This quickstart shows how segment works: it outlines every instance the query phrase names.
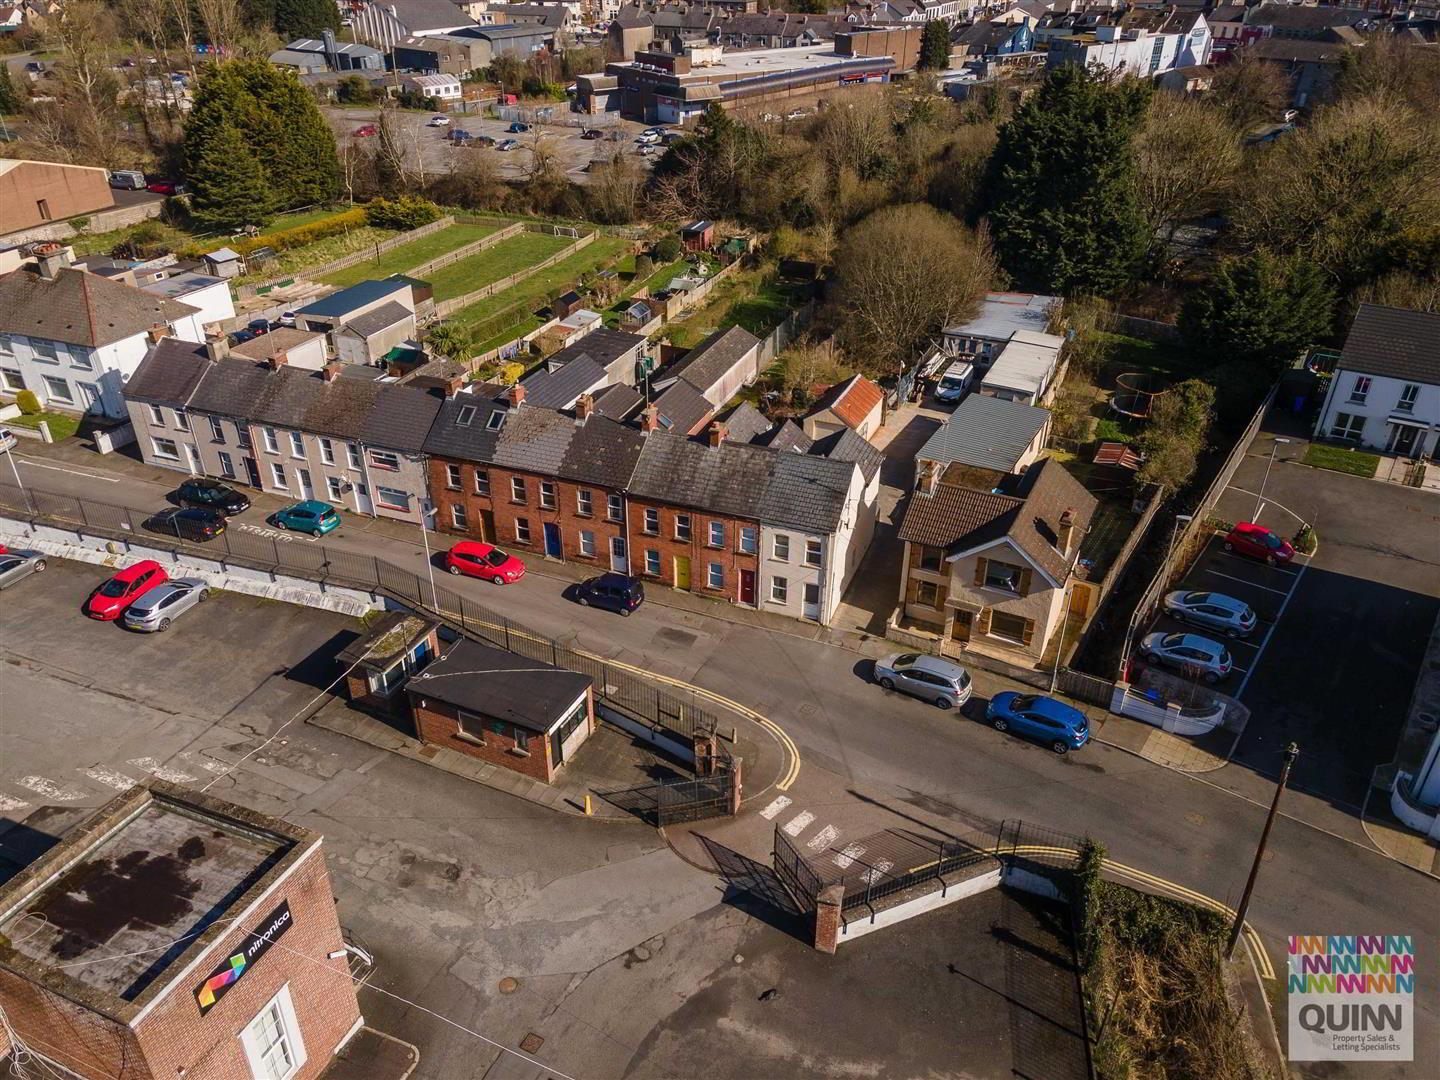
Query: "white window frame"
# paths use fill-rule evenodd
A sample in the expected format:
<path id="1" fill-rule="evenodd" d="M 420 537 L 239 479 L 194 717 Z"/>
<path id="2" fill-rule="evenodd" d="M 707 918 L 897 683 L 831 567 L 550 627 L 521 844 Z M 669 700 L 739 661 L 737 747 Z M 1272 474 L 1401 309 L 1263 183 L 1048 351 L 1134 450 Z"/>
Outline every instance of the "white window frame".
<path id="1" fill-rule="evenodd" d="M 12 368 L 0 368 L 0 383 L 3 383 L 3 389 L 9 392 L 16 393 L 28 389 L 22 371 Z"/>
<path id="2" fill-rule="evenodd" d="M 248 425 L 239 421 L 235 421 L 237 433 L 237 440 L 238 446 L 242 449 L 252 449 L 253 446 Z"/>
<path id="3" fill-rule="evenodd" d="M 400 472 L 400 458 L 398 453 L 380 450 L 372 449 L 369 452 L 371 466 L 385 471 Z"/>
<path id="4" fill-rule="evenodd" d="M 152 403 L 148 405 L 151 422 L 158 426 L 165 426 L 165 417 L 163 409 L 158 405 Z"/>
<path id="5" fill-rule="evenodd" d="M 643 532 L 649 535 L 659 535 L 659 511 L 655 508 L 645 508 L 644 515 Z"/>
<path id="6" fill-rule="evenodd" d="M 283 463 L 273 462 L 271 464 L 273 486 L 281 490 L 288 490 L 288 481 Z"/>
<path id="7" fill-rule="evenodd" d="M 53 342 L 35 338 L 29 338 L 33 358 L 42 362 L 59 363 L 59 351 L 57 345 Z"/>
<path id="8" fill-rule="evenodd" d="M 85 370 L 94 371 L 94 365 L 91 355 L 91 350 L 78 346 L 69 348 L 68 353 L 72 366 Z"/>
<path id="9" fill-rule="evenodd" d="M 541 480 L 539 484 L 539 507 L 549 509 L 555 509 L 557 505 L 556 487 L 553 481 Z"/>
<path id="10" fill-rule="evenodd" d="M 320 453 L 321 459 L 324 464 L 335 465 L 335 460 L 334 449 L 332 440 L 328 438 L 322 437 L 319 440 Z"/>
<path id="11" fill-rule="evenodd" d="M 1419 384 L 1406 383 L 1403 386 L 1395 408 L 1397 412 L 1413 413 L 1421 388 Z"/>
<path id="12" fill-rule="evenodd" d="M 231 454 L 221 451 L 218 456 L 222 476 L 228 479 L 235 479 L 237 475 Z"/>
<path id="13" fill-rule="evenodd" d="M 775 534 L 772 539 L 772 559 L 788 563 L 790 556 L 790 537 L 785 534 Z"/>
<path id="14" fill-rule="evenodd" d="M 408 513 L 411 509 L 411 503 L 412 495 L 405 491 L 380 485 L 376 485 L 374 489 L 376 506 Z"/>
<path id="15" fill-rule="evenodd" d="M 607 520 L 614 521 L 619 521 L 623 519 L 623 512 L 624 508 L 623 497 L 618 494 L 609 494 L 607 497 Z"/>
<path id="16" fill-rule="evenodd" d="M 188 415 L 183 410 L 177 409 L 173 409 L 177 429 L 187 432 L 191 432 L 191 427 Z"/>
<path id="17" fill-rule="evenodd" d="M 491 494 L 489 476 L 487 469 L 476 468 L 474 472 L 474 488 L 477 495 L 489 496 Z"/>
<path id="18" fill-rule="evenodd" d="M 708 546 L 715 548 L 723 548 L 725 543 L 725 526 L 723 522 L 711 520 L 708 524 Z"/>
<path id="19" fill-rule="evenodd" d="M 461 465 L 451 463 L 446 465 L 446 481 L 448 489 L 458 490 L 462 487 L 463 481 L 463 470 Z"/>
<path id="20" fill-rule="evenodd" d="M 218 418 L 212 416 L 207 418 L 211 430 L 212 442 L 223 445 L 225 442 L 225 438 L 223 426 Z"/>
<path id="21" fill-rule="evenodd" d="M 588 489 L 577 489 L 576 496 L 577 514 L 588 517 L 593 516 L 593 493 Z"/>
<path id="22" fill-rule="evenodd" d="M 278 434 L 274 428 L 268 427 L 262 427 L 261 432 L 266 452 L 278 454 L 279 450 Z"/>
<path id="23" fill-rule="evenodd" d="M 12 336 L 7 334 L 0 334 L 0 357 L 11 358 L 15 357 L 14 348 L 14 341 Z"/>
<path id="24" fill-rule="evenodd" d="M 1355 404 L 1365 404 L 1372 384 L 1371 376 L 1361 375 L 1356 375 L 1350 391 L 1348 402 Z"/>
<path id="25" fill-rule="evenodd" d="M 69 404 L 73 404 L 75 400 L 69 382 L 61 377 L 45 375 L 41 377 L 46 389 L 47 399 L 52 399 Z M 64 389 L 64 393 L 57 393 L 54 388 L 55 383 L 60 384 Z"/>
<path id="26" fill-rule="evenodd" d="M 823 568 L 823 540 L 808 537 L 805 542 L 804 565 L 811 568 Z"/>
<path id="27" fill-rule="evenodd" d="M 595 542 L 595 535 L 593 531 L 585 530 L 580 530 L 578 534 L 579 538 L 579 550 L 582 555 L 593 557 L 596 551 Z"/>
<path id="28" fill-rule="evenodd" d="M 515 534 L 517 543 L 525 544 L 527 545 L 531 543 L 531 535 L 528 518 L 515 518 Z"/>
<path id="29" fill-rule="evenodd" d="M 1362 438 L 1366 421 L 1364 414 L 1339 412 L 1337 411 L 1329 432 L 1330 437 L 1350 441 L 1357 441 Z"/>
<path id="30" fill-rule="evenodd" d="M 770 602 L 784 604 L 788 603 L 788 578 L 776 575 L 771 577 Z"/>
<path id="31" fill-rule="evenodd" d="M 758 554 L 758 529 L 753 526 L 740 526 L 739 531 L 739 549 L 743 554 Z"/>
<path id="32" fill-rule="evenodd" d="M 996 559 L 987 559 L 985 565 L 985 571 L 981 586 L 986 588 L 1015 595 L 1020 595 L 1020 586 L 1025 568 L 1015 564 Z M 1002 567 L 1014 573 L 1009 583 L 1002 583 L 992 582 L 991 577 L 998 567 Z"/>
<path id="33" fill-rule="evenodd" d="M 306 452 L 303 433 L 292 431 L 289 433 L 290 449 L 290 453 L 293 458 L 304 460 L 307 457 Z"/>
<path id="34" fill-rule="evenodd" d="M 658 577 L 661 573 L 662 565 L 660 552 L 656 549 L 646 549 L 644 553 L 645 573 Z"/>
<path id="35" fill-rule="evenodd" d="M 510 497 L 512 503 L 525 504 L 527 497 L 526 487 L 524 478 L 512 476 L 510 484 L 511 488 Z"/>
<path id="36" fill-rule="evenodd" d="M 162 437 L 151 436 L 152 449 L 156 458 L 169 461 L 181 461 L 178 444 L 174 440 Z M 166 444 L 173 449 L 168 452 L 161 448 L 161 444 Z"/>
<path id="37" fill-rule="evenodd" d="M 691 542 L 693 536 L 691 515 L 678 513 L 675 515 L 674 530 L 674 539 L 678 541 Z"/>
<path id="38" fill-rule="evenodd" d="M 362 469 L 363 465 L 358 447 L 355 443 L 347 443 L 346 447 L 348 463 L 350 468 L 358 470 Z"/>
<path id="39" fill-rule="evenodd" d="M 288 982 L 255 1014 L 237 1036 L 240 1040 L 251 1075 L 255 1080 L 288 1080 L 299 1072 L 308 1060 L 301 1029 L 295 1014 Z M 256 1029 L 259 1022 L 270 1013 L 275 1017 L 288 1050 L 289 1066 L 287 1071 L 276 1073 L 265 1068 Z"/>
<path id="40" fill-rule="evenodd" d="M 725 587 L 723 563 L 711 562 L 707 566 L 707 587 L 714 589 L 722 589 Z"/>
<path id="41" fill-rule="evenodd" d="M 466 509 L 463 503 L 452 503 L 451 507 L 452 527 L 459 530 L 468 530 L 468 518 Z"/>
<path id="42" fill-rule="evenodd" d="M 326 480 L 327 489 L 331 502 L 337 504 L 343 504 L 341 487 L 342 481 L 338 477 L 327 475 Z"/>

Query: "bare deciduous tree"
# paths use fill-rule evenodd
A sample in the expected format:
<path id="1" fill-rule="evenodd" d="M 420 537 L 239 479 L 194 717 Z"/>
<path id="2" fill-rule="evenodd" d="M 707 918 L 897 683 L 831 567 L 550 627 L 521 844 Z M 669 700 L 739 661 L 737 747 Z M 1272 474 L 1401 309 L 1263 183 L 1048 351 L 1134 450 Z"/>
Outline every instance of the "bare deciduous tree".
<path id="1" fill-rule="evenodd" d="M 243 27 L 243 18 L 239 0 L 194 0 L 210 46 L 224 56 L 233 56 L 239 44 Z"/>
<path id="2" fill-rule="evenodd" d="M 1245 55 L 1241 49 L 1241 58 L 1218 68 L 1212 86 L 1209 99 L 1228 119 L 1233 129 L 1242 134 L 1267 121 L 1278 121 L 1289 97 L 1288 80 L 1275 65 Z"/>
<path id="3" fill-rule="evenodd" d="M 1211 209 L 1234 180 L 1242 157 L 1236 133 L 1221 122 L 1215 110 L 1198 100 L 1169 93 L 1156 93 L 1135 145 L 1137 190 L 1142 212 L 1153 236 L 1167 227 L 1172 234 L 1176 223 Z"/>

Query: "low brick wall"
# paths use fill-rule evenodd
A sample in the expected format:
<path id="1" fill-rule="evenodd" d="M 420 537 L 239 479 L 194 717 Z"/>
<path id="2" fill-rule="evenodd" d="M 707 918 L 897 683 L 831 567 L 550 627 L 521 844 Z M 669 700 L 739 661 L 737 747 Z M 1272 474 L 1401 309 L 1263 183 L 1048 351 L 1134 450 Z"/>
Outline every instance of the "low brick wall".
<path id="1" fill-rule="evenodd" d="M 89 224 L 84 233 L 95 234 L 113 231 L 160 216 L 164 203 L 163 197 L 152 200 L 105 210 L 89 215 Z M 11 246 L 47 240 L 69 242 L 74 240 L 79 235 L 68 221 L 58 221 L 9 234 L 0 238 L 0 246 Z"/>

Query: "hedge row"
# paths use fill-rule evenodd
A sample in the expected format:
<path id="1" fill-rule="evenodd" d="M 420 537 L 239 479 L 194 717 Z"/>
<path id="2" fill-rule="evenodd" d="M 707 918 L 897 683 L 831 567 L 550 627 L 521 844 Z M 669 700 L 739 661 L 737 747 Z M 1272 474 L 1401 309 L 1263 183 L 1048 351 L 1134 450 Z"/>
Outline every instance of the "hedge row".
<path id="1" fill-rule="evenodd" d="M 292 250 L 342 233 L 354 228 L 364 227 L 367 223 L 365 208 L 354 208 L 323 220 L 259 235 L 255 237 L 228 241 L 225 245 L 240 254 L 245 255 L 261 247 L 270 247 L 278 251 Z M 189 247 L 180 253 L 188 257 L 198 257 L 215 248 L 214 243 Z"/>

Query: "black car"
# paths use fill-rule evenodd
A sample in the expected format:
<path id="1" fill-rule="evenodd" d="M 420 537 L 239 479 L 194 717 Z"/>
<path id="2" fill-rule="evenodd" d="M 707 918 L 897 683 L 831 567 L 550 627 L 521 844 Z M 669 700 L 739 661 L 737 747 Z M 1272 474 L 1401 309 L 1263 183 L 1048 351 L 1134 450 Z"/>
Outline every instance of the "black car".
<path id="1" fill-rule="evenodd" d="M 598 140 L 604 138 L 604 132 L 598 129 L 584 129 L 580 137 L 585 140 Z"/>
<path id="2" fill-rule="evenodd" d="M 575 599 L 582 606 L 593 606 L 615 611 L 627 617 L 644 602 L 644 588 L 641 579 L 617 573 L 607 573 L 590 579 L 576 586 Z"/>
<path id="3" fill-rule="evenodd" d="M 225 484 L 209 478 L 197 477 L 184 482 L 174 494 L 173 499 L 182 506 L 217 510 L 228 516 L 237 515 L 249 509 L 251 504 L 246 496 Z"/>
<path id="4" fill-rule="evenodd" d="M 225 531 L 227 518 L 218 510 L 194 507 L 166 509 L 145 521 L 142 526 L 149 531 L 186 540 L 201 542 L 211 540 Z"/>

